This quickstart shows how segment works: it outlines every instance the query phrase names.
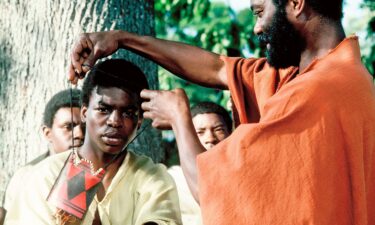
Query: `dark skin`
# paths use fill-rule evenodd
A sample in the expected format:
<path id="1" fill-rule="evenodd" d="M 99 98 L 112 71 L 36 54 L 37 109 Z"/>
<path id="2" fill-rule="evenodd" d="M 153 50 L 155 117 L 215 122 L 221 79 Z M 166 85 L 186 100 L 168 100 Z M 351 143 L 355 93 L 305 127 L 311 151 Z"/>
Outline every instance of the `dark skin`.
<path id="1" fill-rule="evenodd" d="M 97 197 L 100 202 L 104 197 L 106 192 L 123 161 L 127 153 L 124 153 L 111 163 L 111 161 L 132 139 L 141 124 L 142 119 L 138 113 L 137 99 L 133 94 L 118 88 L 112 87 L 110 88 L 101 88 L 99 91 L 96 87 L 92 92 L 89 103 L 90 104 L 82 106 L 81 113 L 81 118 L 86 124 L 86 134 L 84 143 L 78 151 L 79 155 L 84 158 L 89 160 L 93 163 L 94 169 L 104 168 L 109 163 L 104 177 L 98 189 Z M 101 224 L 98 212 L 96 212 L 93 224 Z"/>
<path id="2" fill-rule="evenodd" d="M 138 52 L 155 61 L 159 64 L 180 77 L 205 86 L 214 87 L 223 89 L 227 88 L 226 74 L 224 64 L 219 55 L 204 50 L 196 47 L 180 43 L 158 39 L 148 36 L 142 36 L 124 31 L 115 30 L 115 31 L 82 34 L 79 39 L 75 44 L 72 51 L 72 63 L 69 68 L 69 72 L 68 76 L 72 83 L 76 83 L 95 63 L 97 59 L 110 55 L 120 48 L 125 48 L 133 51 Z M 197 68 L 205 68 L 205 76 L 201 76 L 201 70 Z M 202 56 L 198 58 L 196 54 Z M 179 51 L 183 48 L 183 52 Z"/>
<path id="3" fill-rule="evenodd" d="M 198 114 L 193 117 L 192 120 L 195 130 L 202 145 L 208 150 L 229 136 L 229 130 L 222 116 L 218 114 L 214 113 L 205 113 L 201 114 Z"/>
<path id="4" fill-rule="evenodd" d="M 52 128 L 45 125 L 42 126 L 43 136 L 49 141 L 51 145 L 50 154 L 51 155 L 65 151 L 73 147 L 77 148 L 81 146 L 83 142 L 84 135 L 82 129 L 80 119 L 80 107 L 73 107 L 73 109 L 66 107 L 61 107 L 56 113 L 54 117 Z M 72 128 L 74 136 L 73 141 L 74 145 L 72 147 Z M 71 112 L 71 111 L 73 111 L 73 117 Z"/>
<path id="5" fill-rule="evenodd" d="M 109 165 L 106 170 L 106 173 L 102 182 L 104 190 L 99 190 L 98 194 L 99 200 L 101 200 L 121 164 L 126 154 L 123 154 L 110 164 L 113 157 L 121 151 L 134 136 L 141 122 L 141 118 L 134 118 L 135 114 L 138 110 L 135 102 L 128 93 L 118 88 L 103 88 L 100 92 L 94 89 L 88 106 L 82 106 L 81 113 L 82 120 L 86 122 L 86 135 L 84 143 L 79 150 L 79 154 L 83 157 L 90 160 L 93 164 L 95 169 L 103 168 L 109 163 Z"/>
<path id="6" fill-rule="evenodd" d="M 92 66 L 97 59 L 110 55 L 118 49 L 123 48 L 140 54 L 152 60 L 183 79 L 208 87 L 212 87 L 224 89 L 228 88 L 225 65 L 220 56 L 196 47 L 180 43 L 158 39 L 151 37 L 141 36 L 124 31 L 107 31 L 109 32 L 89 33 L 83 34 L 73 47 L 68 78 L 74 83 L 90 69 L 86 65 Z M 152 119 L 154 127 L 165 129 L 169 127 L 173 129 L 176 135 L 180 157 L 181 164 L 183 171 L 194 197 L 198 200 L 196 156 L 205 150 L 199 142 L 192 125 L 188 107 L 188 101 L 184 92 L 178 89 L 171 91 L 158 91 L 144 90 L 140 95 L 148 101 L 142 105 L 145 112 L 144 117 Z M 288 0 L 286 7 L 287 18 L 306 42 L 306 46 L 301 52 L 301 58 L 299 64 L 300 73 L 314 60 L 323 56 L 331 49 L 335 48 L 345 37 L 344 31 L 340 21 L 331 21 L 319 15 L 308 6 L 305 0 Z M 251 0 L 251 8 L 258 19 L 253 31 L 259 35 L 270 25 L 271 19 L 275 12 L 275 6 L 272 0 Z M 165 109 L 165 102 L 168 102 L 169 109 Z M 204 76 L 201 75 L 204 70 Z"/>

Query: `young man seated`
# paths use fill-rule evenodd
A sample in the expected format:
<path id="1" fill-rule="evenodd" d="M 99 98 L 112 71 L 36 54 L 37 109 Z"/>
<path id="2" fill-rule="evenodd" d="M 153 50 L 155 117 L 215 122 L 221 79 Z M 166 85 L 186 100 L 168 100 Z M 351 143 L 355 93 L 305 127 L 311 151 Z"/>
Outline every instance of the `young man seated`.
<path id="1" fill-rule="evenodd" d="M 138 155 L 126 150 L 126 146 L 133 140 L 142 121 L 141 100 L 139 95 L 141 90 L 148 88 L 147 80 L 139 68 L 126 60 L 115 59 L 102 62 L 93 67 L 83 85 L 81 118 L 86 125 L 85 139 L 81 148 L 53 156 L 38 165 L 33 171 L 33 181 L 27 184 L 27 191 L 21 193 L 6 217 L 5 224 L 99 224 L 106 225 L 127 224 L 131 225 L 154 224 L 181 224 L 177 193 L 173 180 L 168 174 L 164 166 L 155 164 L 147 157 Z"/>
<path id="2" fill-rule="evenodd" d="M 81 91 L 77 89 L 72 90 L 66 89 L 55 94 L 47 103 L 44 109 L 42 130 L 44 138 L 49 142 L 49 149 L 45 152 L 18 170 L 16 172 L 11 179 L 7 187 L 4 200 L 4 209 L 8 210 L 13 201 L 18 194 L 28 176 L 27 175 L 30 170 L 37 164 L 49 156 L 68 150 L 73 147 L 78 147 L 82 145 L 84 136 L 82 130 L 80 117 L 81 97 Z M 74 129 L 74 138 L 72 135 L 72 129 Z"/>
<path id="3" fill-rule="evenodd" d="M 191 111 L 192 122 L 200 142 L 205 149 L 208 150 L 229 136 L 232 130 L 232 120 L 228 112 L 224 108 L 217 104 L 210 102 L 200 102 L 192 107 L 190 111 Z M 177 186 L 179 198 L 182 221 L 184 225 L 198 225 L 203 224 L 201 216 L 201 212 L 199 204 L 195 200 L 190 191 L 182 170 L 180 166 L 173 166 L 167 170 L 175 181 Z"/>

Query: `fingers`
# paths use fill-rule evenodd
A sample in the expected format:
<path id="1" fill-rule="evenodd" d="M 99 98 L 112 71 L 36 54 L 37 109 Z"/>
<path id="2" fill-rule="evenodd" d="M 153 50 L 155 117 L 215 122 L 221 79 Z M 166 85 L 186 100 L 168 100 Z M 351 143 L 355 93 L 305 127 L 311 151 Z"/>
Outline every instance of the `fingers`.
<path id="1" fill-rule="evenodd" d="M 68 78 L 72 83 L 77 82 L 77 77 L 79 78 L 83 78 L 85 73 L 90 70 L 90 69 L 95 62 L 94 58 L 91 56 L 94 54 L 93 47 L 94 46 L 90 38 L 89 34 L 82 34 L 79 39 L 75 44 L 73 47 L 71 55 L 71 66 L 69 67 Z M 89 65 L 89 67 L 85 66 L 82 65 Z M 87 59 L 89 59 L 90 58 L 89 62 Z"/>
<path id="2" fill-rule="evenodd" d="M 85 50 L 85 48 L 87 45 L 86 40 L 87 38 L 85 34 L 82 34 L 77 42 L 74 44 L 71 55 L 71 62 L 74 69 L 78 74 L 82 72 L 82 55 Z"/>
<path id="3" fill-rule="evenodd" d="M 83 73 L 78 74 L 76 70 L 75 71 L 72 64 L 70 64 L 68 68 L 68 82 L 69 80 L 72 84 L 76 85 L 77 84 L 79 79 L 83 79 L 85 75 L 85 73 L 81 72 Z"/>
<path id="4" fill-rule="evenodd" d="M 171 125 L 170 125 L 168 113 L 165 110 L 165 105 L 166 101 L 163 99 L 165 92 L 161 91 L 153 90 L 147 90 L 145 89 L 140 93 L 141 97 L 145 99 L 146 100 L 142 103 L 141 108 L 144 110 L 143 117 L 147 119 L 151 119 L 152 121 L 152 125 L 154 128 L 163 129 L 171 129 Z"/>
<path id="5" fill-rule="evenodd" d="M 152 103 L 148 101 L 149 102 L 143 102 L 141 105 L 142 110 L 145 111 L 150 111 L 152 108 Z"/>
<path id="6" fill-rule="evenodd" d="M 70 64 L 68 70 L 68 80 L 73 84 L 77 84 L 78 80 L 78 77 L 76 77 L 76 74 L 72 65 L 73 64 Z"/>
<path id="7" fill-rule="evenodd" d="M 154 100 L 157 96 L 159 91 L 145 89 L 141 91 L 140 95 L 145 101 L 141 104 L 141 108 L 145 111 L 149 111 L 153 109 Z"/>
<path id="8" fill-rule="evenodd" d="M 95 53 L 95 51 L 92 41 L 88 41 L 87 44 L 88 47 L 87 48 L 91 50 L 90 53 L 91 54 L 86 54 L 84 58 L 88 59 L 84 62 L 85 65 L 89 65 L 91 67 L 84 67 L 83 70 L 87 70 L 84 72 L 86 72 L 91 69 L 91 68 L 95 63 L 97 59 L 93 57 Z"/>
<path id="9" fill-rule="evenodd" d="M 75 43 L 72 50 L 71 56 L 71 60 L 72 68 L 69 68 L 68 77 L 73 83 L 75 81 L 75 77 L 83 78 L 85 73 L 86 73 L 94 66 L 97 59 L 107 56 L 111 54 L 116 51 L 119 47 L 118 34 L 120 33 L 117 31 L 108 31 L 104 32 L 89 33 L 81 34 L 79 38 Z"/>
<path id="10" fill-rule="evenodd" d="M 149 119 L 153 120 L 154 118 L 153 113 L 148 111 L 145 111 L 143 114 L 143 118 L 148 119 Z"/>
<path id="11" fill-rule="evenodd" d="M 160 130 L 172 130 L 172 126 L 167 123 L 159 123 L 155 121 L 153 121 L 152 124 L 153 127 Z"/>
<path id="12" fill-rule="evenodd" d="M 151 99 L 156 97 L 160 91 L 156 90 L 151 90 L 146 89 L 142 90 L 140 94 L 141 98 L 147 99 Z"/>
<path id="13" fill-rule="evenodd" d="M 155 115 L 153 112 L 144 112 L 143 114 L 144 118 L 153 120 L 151 125 L 155 128 L 163 130 L 168 130 L 172 129 L 171 123 L 166 120 L 161 119 L 156 116 Z"/>

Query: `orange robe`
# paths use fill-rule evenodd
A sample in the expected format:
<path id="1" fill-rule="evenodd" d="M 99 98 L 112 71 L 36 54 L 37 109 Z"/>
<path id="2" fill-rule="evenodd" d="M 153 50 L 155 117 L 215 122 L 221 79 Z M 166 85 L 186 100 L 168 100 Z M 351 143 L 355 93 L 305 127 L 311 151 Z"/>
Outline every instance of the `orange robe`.
<path id="1" fill-rule="evenodd" d="M 227 67 L 229 87 L 242 124 L 225 140 L 209 151 L 198 156 L 198 176 L 201 208 L 205 225 L 336 225 L 375 225 L 375 88 L 370 75 L 361 62 L 357 37 L 349 37 L 325 56 L 312 62 L 304 71 L 296 75 L 296 67 L 277 71 L 269 66 L 264 59 L 246 59 L 222 57 Z"/>

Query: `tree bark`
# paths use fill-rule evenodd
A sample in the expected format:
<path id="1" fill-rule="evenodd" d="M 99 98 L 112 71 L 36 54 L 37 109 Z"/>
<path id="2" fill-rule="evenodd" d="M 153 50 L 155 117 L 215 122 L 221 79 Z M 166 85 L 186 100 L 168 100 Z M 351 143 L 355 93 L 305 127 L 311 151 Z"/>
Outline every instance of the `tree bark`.
<path id="1" fill-rule="evenodd" d="M 74 38 L 82 32 L 102 31 L 113 29 L 123 29 L 141 34 L 154 35 L 154 1 L 114 0 L 96 0 L 74 1 L 46 0 L 1 0 L 0 5 L 0 122 L 0 201 L 3 197 L 7 182 L 15 170 L 43 152 L 47 151 L 47 143 L 43 139 L 41 133 L 41 126 L 44 107 L 46 103 L 54 93 L 69 87 L 66 77 L 67 66 L 70 59 L 70 51 Z M 153 129 L 148 128 L 131 147 L 137 152 L 145 153 L 156 161 L 160 161 L 164 153 L 161 148 L 161 134 Z M 157 66 L 141 57 L 125 51 L 119 51 L 114 57 L 126 58 L 139 66 L 148 76 L 150 85 L 153 89 L 158 87 L 157 72 Z"/>

